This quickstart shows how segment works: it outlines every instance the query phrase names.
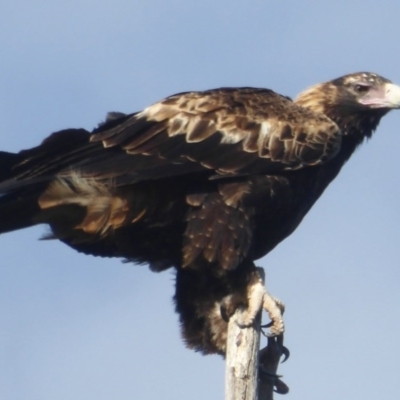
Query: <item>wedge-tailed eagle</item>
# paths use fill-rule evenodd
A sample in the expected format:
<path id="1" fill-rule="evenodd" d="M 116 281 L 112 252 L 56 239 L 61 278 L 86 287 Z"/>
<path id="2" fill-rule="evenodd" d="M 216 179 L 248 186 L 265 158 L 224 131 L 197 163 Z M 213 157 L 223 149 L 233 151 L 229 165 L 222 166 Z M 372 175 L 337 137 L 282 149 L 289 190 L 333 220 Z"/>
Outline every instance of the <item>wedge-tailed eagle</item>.
<path id="1" fill-rule="evenodd" d="M 188 346 L 204 353 L 225 353 L 227 320 L 240 305 L 248 309 L 241 322 L 244 326 L 250 325 L 261 308 L 266 308 L 273 321 L 271 332 L 279 335 L 284 329 L 279 305 L 266 292 L 253 262 L 264 256 L 295 230 L 310 209 L 355 150 L 377 127 L 381 118 L 392 109 L 400 108 L 400 87 L 374 73 L 360 72 L 308 88 L 293 101 L 268 89 L 252 88 L 222 88 L 208 91 L 179 93 L 154 104 L 140 112 L 131 114 L 113 113 L 92 132 L 81 129 L 67 129 L 51 134 L 39 146 L 16 153 L 0 152 L 0 234 L 42 223 L 49 225 L 52 233 L 47 237 L 58 239 L 80 252 L 100 257 L 120 257 L 135 263 L 149 264 L 153 272 L 176 268 L 176 309 L 180 316 L 183 338 Z"/>

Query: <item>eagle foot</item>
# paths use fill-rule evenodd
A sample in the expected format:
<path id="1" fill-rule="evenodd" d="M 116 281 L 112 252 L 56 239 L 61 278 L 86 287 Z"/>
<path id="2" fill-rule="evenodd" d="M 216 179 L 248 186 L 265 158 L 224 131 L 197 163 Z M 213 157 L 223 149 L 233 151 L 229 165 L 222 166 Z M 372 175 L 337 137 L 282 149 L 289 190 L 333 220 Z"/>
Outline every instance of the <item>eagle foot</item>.
<path id="1" fill-rule="evenodd" d="M 258 313 L 261 309 L 265 310 L 268 314 L 271 320 L 272 321 L 268 324 L 261 327 L 270 327 L 270 332 L 262 334 L 268 337 L 274 337 L 282 334 L 284 330 L 283 314 L 285 307 L 282 302 L 268 293 L 260 277 L 253 285 L 249 287 L 248 294 L 248 306 L 246 310 L 240 314 L 236 321 L 239 327 L 244 328 L 252 325 Z"/>
<path id="2" fill-rule="evenodd" d="M 282 376 L 277 374 L 278 364 L 287 360 L 289 356 L 289 351 L 283 344 L 283 335 L 273 337 L 269 337 L 267 346 L 259 351 L 259 383 L 260 381 L 259 389 L 263 395 L 263 398 L 272 398 L 272 392 L 275 392 L 279 394 L 287 394 L 289 391 L 289 387 L 281 380 Z M 282 355 L 285 358 L 280 362 Z M 269 396 L 265 396 L 268 392 Z"/>
<path id="3" fill-rule="evenodd" d="M 283 302 L 269 294 L 266 290 L 263 301 L 263 308 L 268 314 L 271 320 L 271 322 L 265 325 L 262 325 L 262 328 L 269 327 L 270 331 L 266 333 L 262 331 L 265 336 L 269 337 L 273 337 L 278 336 L 284 333 L 284 327 L 283 314 L 285 310 L 285 306 Z"/>

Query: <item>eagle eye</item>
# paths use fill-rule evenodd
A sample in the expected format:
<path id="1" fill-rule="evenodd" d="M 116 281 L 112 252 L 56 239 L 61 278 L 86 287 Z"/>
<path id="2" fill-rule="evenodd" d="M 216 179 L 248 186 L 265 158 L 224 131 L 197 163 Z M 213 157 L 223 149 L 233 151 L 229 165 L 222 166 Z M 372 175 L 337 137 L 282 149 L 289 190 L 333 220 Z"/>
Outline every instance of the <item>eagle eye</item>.
<path id="1" fill-rule="evenodd" d="M 360 94 L 363 94 L 368 92 L 369 88 L 369 86 L 367 85 L 357 84 L 355 85 L 354 86 L 354 91 Z"/>

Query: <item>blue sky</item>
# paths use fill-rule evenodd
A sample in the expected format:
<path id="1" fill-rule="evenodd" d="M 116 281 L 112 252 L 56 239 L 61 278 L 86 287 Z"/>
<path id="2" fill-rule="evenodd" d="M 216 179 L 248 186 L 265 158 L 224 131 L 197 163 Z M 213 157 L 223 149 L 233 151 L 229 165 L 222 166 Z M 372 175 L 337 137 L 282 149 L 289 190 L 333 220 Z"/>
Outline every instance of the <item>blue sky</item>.
<path id="1" fill-rule="evenodd" d="M 110 111 L 134 112 L 172 93 L 224 86 L 264 86 L 291 97 L 312 84 L 361 70 L 376 72 L 400 84 L 400 2 L 357 0 L 346 2 L 245 0 L 207 0 L 200 2 L 177 0 L 116 0 L 112 2 L 43 0 L 4 0 L 0 17 L 0 86 L 1 150 L 15 151 L 36 145 L 53 131 L 69 127 L 93 128 Z M 219 356 L 204 357 L 186 349 L 180 339 L 179 328 L 172 301 L 174 278 L 172 271 L 154 275 L 145 267 L 81 255 L 57 242 L 36 240 L 47 230 L 44 226 L 0 236 L 0 398 L 6 400 L 133 399 L 223 399 L 224 363 Z M 371 141 L 356 152 L 294 234 L 257 264 L 266 268 L 268 289 L 286 303 L 286 343 L 293 354 L 280 370 L 291 390 L 286 399 L 397 399 L 400 324 L 400 253 L 399 168 L 398 161 L 400 112 L 393 112 L 384 119 Z"/>

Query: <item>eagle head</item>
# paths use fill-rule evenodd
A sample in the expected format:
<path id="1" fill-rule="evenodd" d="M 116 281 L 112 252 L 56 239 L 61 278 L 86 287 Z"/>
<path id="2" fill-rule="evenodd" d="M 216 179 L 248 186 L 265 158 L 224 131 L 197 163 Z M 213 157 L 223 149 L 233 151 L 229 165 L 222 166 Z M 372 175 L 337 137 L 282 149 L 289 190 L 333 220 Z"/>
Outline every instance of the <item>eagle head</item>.
<path id="1" fill-rule="evenodd" d="M 346 105 L 351 109 L 358 108 L 361 110 L 382 109 L 388 111 L 392 109 L 400 108 L 400 87 L 394 84 L 389 80 L 374 73 L 364 72 L 344 76 L 329 82 L 333 86 L 337 88 L 337 100 Z"/>
<path id="2" fill-rule="evenodd" d="M 392 109 L 396 109 L 400 108 L 400 86 L 395 85 L 389 80 L 374 73 L 366 72 L 360 72 L 343 76 L 339 78 L 323 83 L 314 86 L 301 93 L 295 101 L 299 105 L 315 112 L 324 114 L 334 121 L 339 126 L 342 131 L 343 135 L 348 135 L 357 136 L 360 143 L 364 137 L 370 137 L 372 133 L 376 128 L 381 118 Z"/>

